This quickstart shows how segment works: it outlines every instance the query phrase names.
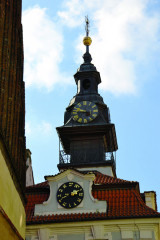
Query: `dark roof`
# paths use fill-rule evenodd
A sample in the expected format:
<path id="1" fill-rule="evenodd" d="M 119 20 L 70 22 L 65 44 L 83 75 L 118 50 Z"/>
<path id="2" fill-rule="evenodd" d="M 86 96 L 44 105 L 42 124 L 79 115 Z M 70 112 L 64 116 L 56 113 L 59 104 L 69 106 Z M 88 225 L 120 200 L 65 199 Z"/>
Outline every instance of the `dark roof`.
<path id="1" fill-rule="evenodd" d="M 94 198 L 100 200 L 107 200 L 107 213 L 90 213 L 66 214 L 62 214 L 39 216 L 34 216 L 34 210 L 35 204 L 40 204 L 47 200 L 50 193 L 49 186 L 47 181 L 37 184 L 33 186 L 27 187 L 26 196 L 27 200 L 26 209 L 26 216 L 27 224 L 48 223 L 55 222 L 84 221 L 106 219 L 134 218 L 156 217 L 160 217 L 160 213 L 147 206 L 141 197 L 139 190 L 139 186 L 138 182 L 127 181 L 122 179 L 115 178 L 95 171 L 96 178 L 93 185 L 92 193 Z M 92 172 L 84 172 L 85 175 Z"/>

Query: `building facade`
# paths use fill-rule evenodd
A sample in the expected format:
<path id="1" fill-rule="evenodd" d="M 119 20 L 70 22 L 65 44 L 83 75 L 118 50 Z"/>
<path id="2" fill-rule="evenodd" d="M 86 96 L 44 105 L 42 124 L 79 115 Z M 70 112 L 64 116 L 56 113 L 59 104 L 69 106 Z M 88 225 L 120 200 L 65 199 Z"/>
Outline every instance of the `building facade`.
<path id="1" fill-rule="evenodd" d="M 89 52 L 89 46 L 91 42 L 88 29 L 88 19 L 86 19 L 86 36 L 83 41 L 86 48 L 86 52 L 83 56 L 84 61 L 74 76 L 77 87 L 77 93 L 71 100 L 64 114 L 64 125 L 56 128 L 63 148 L 60 154 L 58 167 L 59 171 L 57 175 L 45 176 L 45 181 L 41 183 L 27 187 L 26 194 L 27 201 L 26 210 L 27 221 L 26 238 L 28 240 L 90 240 L 94 239 L 99 240 L 160 240 L 160 215 L 157 211 L 155 192 L 150 192 L 140 193 L 138 182 L 128 181 L 117 178 L 115 153 L 118 148 L 115 126 L 111 121 L 108 107 L 104 102 L 98 91 L 98 86 L 101 82 L 100 74 L 91 62 L 92 58 Z"/>
<path id="2" fill-rule="evenodd" d="M 26 171 L 25 152 L 26 147 L 25 144 L 25 98 L 23 76 L 23 40 L 21 18 L 21 12 L 22 4 L 21 0 L 1 0 L 0 3 L 0 74 L 0 239 L 25 239 L 25 211 L 24 207 L 25 203 L 25 181 L 26 177 L 25 175 Z"/>

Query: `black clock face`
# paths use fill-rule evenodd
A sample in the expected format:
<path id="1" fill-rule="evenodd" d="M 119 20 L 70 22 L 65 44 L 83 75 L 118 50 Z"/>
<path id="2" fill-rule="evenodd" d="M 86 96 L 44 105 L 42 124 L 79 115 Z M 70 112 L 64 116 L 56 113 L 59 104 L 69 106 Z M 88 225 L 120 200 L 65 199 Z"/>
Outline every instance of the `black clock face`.
<path id="1" fill-rule="evenodd" d="M 67 182 L 63 184 L 62 184 L 59 188 L 57 192 L 57 200 L 59 204 L 63 207 L 68 209 L 76 207 L 82 202 L 84 196 L 84 192 L 83 189 L 78 183 L 74 182 Z"/>
<path id="2" fill-rule="evenodd" d="M 81 123 L 87 123 L 95 119 L 98 115 L 98 109 L 95 103 L 88 101 L 83 101 L 79 103 L 74 107 L 72 112 L 73 120 L 78 122 Z"/>

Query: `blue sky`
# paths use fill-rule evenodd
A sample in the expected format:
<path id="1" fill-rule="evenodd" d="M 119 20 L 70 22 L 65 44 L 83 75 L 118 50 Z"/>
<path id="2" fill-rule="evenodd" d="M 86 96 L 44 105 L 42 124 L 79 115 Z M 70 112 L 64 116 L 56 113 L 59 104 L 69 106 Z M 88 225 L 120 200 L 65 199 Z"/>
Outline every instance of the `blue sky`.
<path id="1" fill-rule="evenodd" d="M 44 180 L 44 176 L 57 173 L 57 165 L 59 161 L 58 153 L 59 142 L 55 128 L 62 125 L 65 108 L 68 106 L 70 100 L 76 93 L 76 87 L 73 76 L 82 62 L 82 58 L 85 48 L 82 42 L 85 32 L 84 16 L 88 14 L 90 21 L 90 35 L 92 39 L 90 50 L 94 64 L 101 75 L 102 82 L 99 87 L 99 92 L 110 109 L 112 122 L 115 123 L 118 143 L 117 160 L 117 177 L 140 182 L 140 192 L 153 190 L 157 192 L 158 207 L 160 211 L 160 158 L 159 154 L 160 146 L 160 36 L 160 0 L 151 0 L 63 0 L 23 0 L 24 63 L 24 78 L 26 86 L 26 138 L 27 146 L 31 151 L 35 182 L 40 182 Z"/>

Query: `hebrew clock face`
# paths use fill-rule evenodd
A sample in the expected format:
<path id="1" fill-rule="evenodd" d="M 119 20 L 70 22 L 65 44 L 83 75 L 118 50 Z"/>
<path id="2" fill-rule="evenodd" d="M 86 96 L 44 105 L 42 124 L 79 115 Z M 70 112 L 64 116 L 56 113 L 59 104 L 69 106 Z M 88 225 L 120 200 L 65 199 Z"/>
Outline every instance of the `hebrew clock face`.
<path id="1" fill-rule="evenodd" d="M 74 107 L 72 112 L 73 120 L 78 122 L 81 123 L 87 123 L 93 120 L 97 117 L 98 113 L 98 109 L 95 103 L 88 101 L 83 101 L 79 103 Z"/>
<path id="2" fill-rule="evenodd" d="M 63 184 L 59 187 L 59 188 L 57 192 L 57 200 L 60 205 L 65 208 L 70 209 L 78 206 L 82 201 L 84 196 L 84 192 L 83 189 L 78 183 L 74 182 L 67 182 Z"/>

